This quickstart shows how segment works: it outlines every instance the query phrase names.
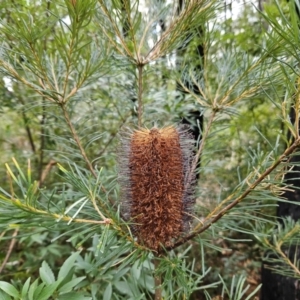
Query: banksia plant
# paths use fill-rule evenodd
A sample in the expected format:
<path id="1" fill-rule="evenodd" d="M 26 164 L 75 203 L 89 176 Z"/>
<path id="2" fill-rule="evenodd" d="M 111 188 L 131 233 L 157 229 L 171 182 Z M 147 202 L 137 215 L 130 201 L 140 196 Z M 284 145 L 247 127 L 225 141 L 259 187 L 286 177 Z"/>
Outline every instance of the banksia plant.
<path id="1" fill-rule="evenodd" d="M 172 246 L 173 241 L 183 234 L 188 230 L 194 203 L 194 190 L 195 176 L 192 167 L 194 142 L 191 135 L 185 127 L 176 127 L 171 126 L 164 128 L 140 129 L 135 131 L 128 136 L 122 138 L 122 150 L 120 153 L 120 178 L 122 197 L 122 209 L 124 218 L 132 224 L 132 231 L 140 243 L 154 251 L 160 252 L 163 247 L 168 247 Z"/>

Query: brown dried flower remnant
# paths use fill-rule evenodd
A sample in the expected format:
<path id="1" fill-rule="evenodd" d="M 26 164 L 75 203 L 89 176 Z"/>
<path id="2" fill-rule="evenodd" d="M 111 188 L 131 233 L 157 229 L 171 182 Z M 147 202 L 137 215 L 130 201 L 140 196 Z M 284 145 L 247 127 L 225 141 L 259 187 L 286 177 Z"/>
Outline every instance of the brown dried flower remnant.
<path id="1" fill-rule="evenodd" d="M 191 172 L 191 165 L 193 157 L 193 149 L 194 141 L 188 131 L 183 127 L 176 127 L 170 126 L 162 129 L 157 128 L 136 130 L 128 137 L 122 139 L 122 147 L 120 157 L 120 177 L 122 196 L 122 208 L 125 218 L 132 223 L 133 232 L 138 239 L 140 243 L 153 250 L 159 252 L 162 246 L 168 246 L 172 245 L 173 241 L 189 229 L 190 214 L 193 208 L 194 200 L 194 188 L 195 176 Z"/>

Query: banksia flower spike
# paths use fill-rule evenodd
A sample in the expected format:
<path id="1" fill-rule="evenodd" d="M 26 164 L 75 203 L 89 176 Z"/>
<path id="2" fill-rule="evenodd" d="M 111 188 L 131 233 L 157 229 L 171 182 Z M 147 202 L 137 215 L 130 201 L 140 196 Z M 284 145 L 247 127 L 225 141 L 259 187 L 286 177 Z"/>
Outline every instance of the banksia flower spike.
<path id="1" fill-rule="evenodd" d="M 139 129 L 121 139 L 122 147 L 119 156 L 122 210 L 124 218 L 132 224 L 132 231 L 140 243 L 153 250 L 159 252 L 162 247 L 171 246 L 174 240 L 184 233 L 189 229 L 189 224 L 194 203 L 194 189 L 195 177 L 191 169 L 193 157 L 193 150 L 194 142 L 189 132 L 183 127 L 176 127 L 171 126 L 161 129 L 154 128 L 150 129 Z"/>

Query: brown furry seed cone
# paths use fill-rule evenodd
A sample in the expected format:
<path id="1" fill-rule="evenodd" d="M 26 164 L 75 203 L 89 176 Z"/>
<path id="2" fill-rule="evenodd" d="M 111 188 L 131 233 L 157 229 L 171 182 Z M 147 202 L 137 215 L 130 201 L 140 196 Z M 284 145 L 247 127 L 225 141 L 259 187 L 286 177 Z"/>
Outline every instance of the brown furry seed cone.
<path id="1" fill-rule="evenodd" d="M 172 242 L 189 228 L 190 214 L 194 203 L 193 190 L 195 176 L 191 172 L 193 141 L 190 134 L 182 127 L 176 128 L 172 126 L 161 129 L 153 128 L 151 130 L 145 129 L 138 130 L 132 133 L 129 138 L 122 140 L 122 149 L 120 159 L 120 176 L 122 195 L 122 208 L 126 219 L 133 223 L 132 228 L 139 241 L 152 250 L 158 251 L 164 246 L 170 246 Z"/>

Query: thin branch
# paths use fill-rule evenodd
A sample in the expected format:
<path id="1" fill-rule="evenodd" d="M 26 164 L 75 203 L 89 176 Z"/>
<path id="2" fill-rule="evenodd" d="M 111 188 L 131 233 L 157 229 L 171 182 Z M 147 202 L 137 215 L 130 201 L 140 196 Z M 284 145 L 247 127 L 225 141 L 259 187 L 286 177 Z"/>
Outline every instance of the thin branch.
<path id="1" fill-rule="evenodd" d="M 187 184 L 188 183 L 186 188 L 188 189 L 189 186 L 193 180 L 192 181 L 192 177 L 195 172 L 202 152 L 208 135 L 210 131 L 211 127 L 216 115 L 217 111 L 216 109 L 214 110 L 212 110 L 207 126 L 203 134 L 199 148 L 193 160 L 191 168 L 189 174 L 189 179 L 187 180 Z"/>
<path id="2" fill-rule="evenodd" d="M 47 165 L 45 169 L 43 170 L 41 175 L 40 178 L 39 183 L 39 187 L 41 187 L 49 173 L 53 166 L 54 166 L 58 163 L 56 161 L 52 160 L 50 160 L 50 161 Z"/>
<path id="3" fill-rule="evenodd" d="M 35 153 L 36 151 L 36 149 L 31 131 L 31 130 L 28 124 L 29 124 L 29 119 L 26 114 L 24 108 L 25 104 L 22 97 L 18 97 L 18 100 L 21 102 L 22 106 L 22 110 L 21 108 L 22 113 L 22 117 L 24 122 L 25 128 L 28 138 L 32 152 Z M 11 17 L 10 10 L 6 10 L 7 19 L 8 23 L 13 22 L 13 20 Z M 13 46 L 12 47 L 13 42 L 10 39 L 9 35 L 6 34 L 6 38 L 8 42 L 9 40 L 9 46 L 12 50 Z M 13 92 L 8 92 L 11 93 Z"/>
<path id="4" fill-rule="evenodd" d="M 155 44 L 145 57 L 143 61 L 145 65 L 146 64 L 164 55 L 167 49 L 179 39 L 182 38 L 182 35 L 188 33 L 191 27 L 191 23 L 196 16 L 200 17 L 202 12 L 206 11 L 214 5 L 215 1 L 209 1 L 207 2 L 200 0 L 195 1 L 190 1 L 187 5 L 177 16 L 172 19 L 172 21 L 168 27 L 163 33 L 160 38 Z"/>
<path id="5" fill-rule="evenodd" d="M 139 64 L 138 67 L 138 126 L 140 127 L 142 126 L 142 122 L 143 104 L 142 100 L 143 88 L 143 77 L 142 79 L 143 73 L 143 67 L 145 67 L 141 64 Z"/>
<path id="6" fill-rule="evenodd" d="M 44 158 L 45 138 L 45 126 L 47 121 L 46 118 L 46 111 L 45 104 L 46 106 L 46 101 L 45 97 L 42 97 L 42 117 L 40 123 L 40 143 L 39 162 L 39 166 L 38 175 L 40 185 L 42 182 L 43 166 L 44 162 Z M 50 2 L 51 1 L 47 2 L 46 20 L 46 24 L 47 28 L 49 26 L 50 8 Z M 47 51 L 47 45 L 48 39 L 46 38 L 45 37 L 43 45 L 44 50 L 45 54 Z M 44 87 L 44 81 L 45 80 L 41 79 L 43 85 Z"/>
<path id="7" fill-rule="evenodd" d="M 88 158 L 86 153 L 82 145 L 79 137 L 71 121 L 65 105 L 66 104 L 62 103 L 61 106 L 65 119 L 69 127 L 73 137 L 80 151 L 80 152 L 90 171 L 95 178 L 98 179 L 98 177 L 94 169 L 92 164 Z M 99 209 L 97 205 L 96 200 L 95 198 L 91 196 L 91 198 L 93 205 L 95 209 L 103 220 L 103 221 L 107 223 L 109 219 L 105 217 L 104 216 Z M 105 188 L 101 185 L 101 189 L 103 192 L 107 194 L 107 192 Z M 111 204 L 113 204 L 111 199 L 107 199 L 109 200 Z"/>
<path id="8" fill-rule="evenodd" d="M 29 213 L 32 213 L 45 216 L 46 217 L 52 218 L 58 221 L 64 221 L 70 223 L 70 222 L 79 223 L 98 224 L 102 224 L 106 225 L 109 224 L 113 224 L 113 220 L 104 217 L 102 221 L 96 220 L 74 218 L 67 215 L 63 215 L 56 213 L 51 213 L 51 212 L 39 209 L 33 206 L 27 205 L 22 203 L 19 199 L 13 197 L 12 196 L 10 200 L 4 197 L 1 197 L 2 200 L 12 203 L 18 207 L 20 209 Z"/>
<path id="9" fill-rule="evenodd" d="M 210 116 L 207 126 L 203 134 L 199 148 L 194 158 L 192 165 L 190 174 L 192 174 L 195 172 L 200 156 L 202 152 L 208 135 L 210 131 L 211 127 L 216 115 L 217 111 L 216 109 L 213 109 Z"/>
<path id="10" fill-rule="evenodd" d="M 45 133 L 46 115 L 46 109 L 45 107 L 46 101 L 45 97 L 42 97 L 42 117 L 40 123 L 40 142 L 39 161 L 39 167 L 38 174 L 39 182 L 43 181 L 42 180 L 43 169 L 44 161 L 44 157 L 45 139 Z"/>
<path id="11" fill-rule="evenodd" d="M 117 43 L 113 38 L 112 40 L 111 34 L 107 32 L 103 25 L 102 28 L 104 33 L 110 41 L 115 47 L 120 54 L 123 55 L 127 56 L 132 59 L 134 59 L 134 58 L 132 53 L 126 44 L 126 42 L 123 37 L 123 36 L 118 27 L 118 26 L 114 20 L 113 20 L 111 12 L 107 7 L 103 0 L 98 0 L 98 1 L 103 12 L 110 22 L 114 30 L 114 32 L 120 42 L 122 46 L 121 49 L 118 45 Z M 125 54 L 123 51 L 121 50 L 125 50 Z"/>
<path id="12" fill-rule="evenodd" d="M 292 154 L 298 148 L 300 144 L 300 136 L 293 143 L 293 144 L 287 148 L 284 152 L 270 167 L 266 169 L 266 171 L 262 173 L 258 179 L 253 183 L 239 196 L 229 204 L 219 211 L 214 217 L 210 218 L 206 221 L 204 219 L 204 225 L 198 229 L 193 231 L 189 234 L 183 237 L 171 246 L 166 248 L 167 251 L 174 249 L 208 229 L 209 227 L 220 219 L 230 210 L 243 200 L 247 196 L 271 173 L 284 161 L 286 160 L 288 156 Z"/>
<path id="13" fill-rule="evenodd" d="M 119 131 L 113 131 L 115 132 L 111 133 L 110 138 L 106 144 L 104 146 L 102 150 L 96 154 L 96 157 L 100 157 L 104 154 L 108 147 L 116 137 Z M 120 128 L 125 124 L 129 117 L 130 115 L 131 117 L 132 113 L 128 114 L 123 118 L 120 112 L 119 111 L 117 106 L 115 106 L 116 109 L 119 115 L 122 120 L 122 121 L 118 127 L 119 128 Z"/>
<path id="14" fill-rule="evenodd" d="M 161 280 L 161 276 L 160 274 L 156 274 L 154 277 L 155 287 L 155 300 L 160 300 L 162 299 L 162 295 Z M 159 260 L 156 256 L 154 259 L 154 264 L 155 268 L 154 271 L 157 271 L 159 264 Z"/>
<path id="15" fill-rule="evenodd" d="M 68 51 L 66 51 L 66 70 L 64 78 L 65 78 L 63 84 L 62 90 L 62 94 L 64 98 L 64 102 L 66 98 L 67 91 L 70 75 L 72 71 L 71 69 L 72 63 L 72 55 L 74 52 L 76 45 L 76 41 L 78 38 L 78 28 L 76 28 L 76 30 L 73 31 L 72 32 L 72 36 L 68 46 L 70 46 L 69 47 Z M 75 31 L 75 35 L 74 32 L 74 31 Z"/>
<path id="16" fill-rule="evenodd" d="M 294 123 L 295 131 L 297 135 L 298 138 L 299 134 L 299 122 L 300 118 L 299 117 L 300 99 L 300 92 L 299 88 L 300 82 L 300 78 L 298 78 L 297 81 L 297 91 L 295 97 L 295 106 L 294 110 L 295 116 L 295 121 Z"/>
<path id="17" fill-rule="evenodd" d="M 31 149 L 33 153 L 36 153 L 36 149 L 32 133 L 31 134 L 31 129 L 29 125 L 29 119 L 26 114 L 24 108 L 25 104 L 22 98 L 23 97 L 20 97 L 18 98 L 22 105 L 22 117 L 24 122 L 25 128 L 27 134 Z"/>
<path id="18" fill-rule="evenodd" d="M 103 222 L 105 222 L 107 224 L 111 223 L 111 220 L 105 217 L 99 209 L 96 202 L 96 197 L 95 199 L 94 195 L 90 194 L 90 197 L 93 205 L 95 209 L 98 213 L 101 218 L 102 218 Z"/>
<path id="19" fill-rule="evenodd" d="M 136 38 L 134 30 L 134 24 L 132 24 L 131 13 L 130 1 L 124 1 L 123 4 L 123 12 L 125 12 L 128 18 L 127 17 L 127 22 L 129 26 L 128 34 L 132 35 L 131 36 L 131 41 L 133 44 L 134 50 L 136 54 L 137 60 L 139 62 L 141 62 L 140 54 L 138 49 L 137 44 Z"/>
<path id="20" fill-rule="evenodd" d="M 43 89 L 42 89 L 38 86 L 28 81 L 17 72 L 15 68 L 13 68 L 10 64 L 3 60 L 0 60 L 0 67 L 2 67 L 6 71 L 8 75 L 18 81 L 19 81 L 40 95 L 44 97 L 50 101 L 55 103 L 57 102 L 53 95 L 49 96 L 49 93 L 47 93 L 46 88 L 42 86 Z"/>
<path id="21" fill-rule="evenodd" d="M 281 256 L 286 264 L 291 267 L 291 268 L 295 273 L 296 274 L 299 276 L 300 276 L 300 271 L 297 267 L 287 256 L 282 250 L 280 246 L 277 246 L 276 249 L 277 253 Z"/>
<path id="22" fill-rule="evenodd" d="M 268 239 L 264 239 L 264 243 L 266 243 L 268 247 L 274 251 L 281 256 L 284 261 L 286 265 L 290 266 L 290 267 L 298 276 L 300 275 L 300 271 L 297 267 L 282 250 L 281 247 L 283 243 L 283 239 L 284 241 L 286 238 L 286 236 L 282 239 L 282 241 L 278 243 L 276 241 L 276 246 L 272 245 Z M 299 230 L 299 228 L 295 227 L 294 227 L 292 231 L 294 231 L 294 232 Z M 286 235 L 292 235 L 294 233 L 290 232 Z"/>
<path id="23" fill-rule="evenodd" d="M 18 233 L 19 229 L 17 229 L 19 228 L 15 229 L 12 235 L 12 239 L 10 243 L 9 248 L 7 252 L 3 262 L 0 267 L 0 274 L 1 274 L 5 267 L 10 257 L 16 242 L 16 239 L 15 238 Z"/>
<path id="24" fill-rule="evenodd" d="M 110 138 L 107 143 L 106 143 L 101 151 L 97 153 L 96 157 L 97 155 L 97 157 L 101 157 L 105 152 L 108 147 L 112 142 L 115 138 L 117 134 L 117 132 L 113 132 L 112 134 L 111 132 Z"/>
<path id="25" fill-rule="evenodd" d="M 198 94 L 196 94 L 193 90 L 188 88 L 182 81 L 183 80 L 178 80 L 179 85 L 180 83 L 180 88 L 185 92 L 191 95 L 201 106 L 210 108 L 212 106 L 205 103 L 208 102 L 209 97 L 207 97 L 205 93 L 192 74 L 191 78 L 194 85 L 195 84 L 196 85 L 198 90 L 199 90 L 200 96 Z M 199 97 L 202 96 L 204 100 L 204 101 Z"/>
<path id="26" fill-rule="evenodd" d="M 66 121 L 74 139 L 79 149 L 81 154 L 87 165 L 90 171 L 95 178 L 97 178 L 97 175 L 90 161 L 87 156 L 85 151 L 82 145 L 79 137 L 71 121 L 65 105 L 66 104 L 61 104 L 61 106 L 60 106 L 62 110 Z"/>

